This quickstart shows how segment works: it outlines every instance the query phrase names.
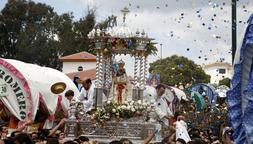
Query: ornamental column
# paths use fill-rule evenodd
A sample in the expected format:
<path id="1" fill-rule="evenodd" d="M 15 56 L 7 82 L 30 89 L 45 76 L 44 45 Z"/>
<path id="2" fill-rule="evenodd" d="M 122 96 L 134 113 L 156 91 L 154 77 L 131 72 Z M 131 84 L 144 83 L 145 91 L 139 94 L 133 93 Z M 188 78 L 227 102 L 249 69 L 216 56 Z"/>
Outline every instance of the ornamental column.
<path id="1" fill-rule="evenodd" d="M 95 97 L 94 106 L 95 108 L 100 107 L 103 105 L 103 101 L 104 87 L 103 89 L 104 81 L 104 56 L 103 52 L 102 52 L 98 50 L 97 49 L 97 54 L 96 61 L 97 59 L 96 72 L 96 85 L 94 99 Z"/>
<path id="2" fill-rule="evenodd" d="M 139 77 L 140 81 L 140 84 L 138 94 L 138 100 L 142 100 L 143 98 L 143 93 L 145 86 L 145 81 L 144 83 L 145 79 L 145 59 L 144 52 L 142 52 L 140 56 L 140 71 L 139 71 L 140 73 Z"/>
<path id="3" fill-rule="evenodd" d="M 144 77 L 145 73 L 145 65 L 144 62 L 145 62 L 144 58 L 145 60 L 143 52 L 140 57 L 140 69 L 139 74 L 140 84 L 139 89 L 143 90 L 144 88 L 144 79 L 145 75 Z"/>
<path id="4" fill-rule="evenodd" d="M 138 86 L 137 87 L 138 83 L 138 64 L 139 58 L 136 54 L 134 57 L 135 61 L 134 59 L 134 88 L 137 88 Z"/>
<path id="5" fill-rule="evenodd" d="M 110 75 L 111 77 L 110 68 L 110 58 L 108 57 L 106 57 L 105 62 L 105 68 L 104 66 L 105 70 L 105 88 L 108 88 L 106 89 L 110 88 Z"/>
<path id="6" fill-rule="evenodd" d="M 138 71 L 139 62 L 139 58 L 138 54 L 135 54 L 134 59 L 135 59 L 134 62 L 134 87 L 132 91 L 132 100 L 135 101 L 139 100 L 139 84 L 140 80 L 139 82 Z"/>
<path id="7" fill-rule="evenodd" d="M 111 85 L 111 57 L 107 56 L 105 59 L 104 64 L 105 64 L 104 69 L 105 74 L 103 75 L 105 75 L 104 78 L 105 78 L 104 81 L 104 87 L 105 87 L 104 91 L 106 96 L 109 97 Z"/>
<path id="8" fill-rule="evenodd" d="M 99 69 L 100 63 L 99 65 L 100 61 L 100 54 L 97 50 L 96 55 L 96 74 L 95 87 L 98 88 L 99 88 Z"/>
<path id="9" fill-rule="evenodd" d="M 104 75 L 104 71 L 103 62 L 104 56 L 102 52 L 100 52 L 99 61 L 99 70 L 98 74 L 99 76 L 99 83 L 98 88 L 103 88 Z"/>
<path id="10" fill-rule="evenodd" d="M 147 76 L 147 56 L 144 56 L 144 72 L 143 77 L 144 75 L 143 80 L 143 84 L 145 90 L 145 87 L 147 79 L 146 80 Z"/>

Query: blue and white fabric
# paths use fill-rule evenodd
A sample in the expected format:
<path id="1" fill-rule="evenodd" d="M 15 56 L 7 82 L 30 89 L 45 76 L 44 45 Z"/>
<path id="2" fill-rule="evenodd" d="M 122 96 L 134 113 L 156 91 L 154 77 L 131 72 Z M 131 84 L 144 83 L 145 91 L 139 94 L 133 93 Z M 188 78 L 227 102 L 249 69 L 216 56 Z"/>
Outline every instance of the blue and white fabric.
<path id="1" fill-rule="evenodd" d="M 253 50 L 253 15 L 251 15 L 248 21 L 248 25 L 243 39 L 241 48 L 237 50 L 237 51 L 234 63 L 234 74 L 231 81 L 231 89 L 227 93 L 228 107 L 229 115 L 233 130 L 234 130 L 233 137 L 235 143 L 241 143 L 239 144 L 248 143 L 253 143 L 253 70 L 252 66 Z"/>

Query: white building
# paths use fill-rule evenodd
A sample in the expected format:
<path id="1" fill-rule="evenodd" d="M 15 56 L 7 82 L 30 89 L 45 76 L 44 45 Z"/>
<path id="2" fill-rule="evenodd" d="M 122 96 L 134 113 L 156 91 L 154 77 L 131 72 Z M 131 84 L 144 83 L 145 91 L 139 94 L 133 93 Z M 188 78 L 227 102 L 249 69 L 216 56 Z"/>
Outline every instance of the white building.
<path id="1" fill-rule="evenodd" d="M 96 56 L 87 52 L 83 51 L 83 52 L 78 53 L 66 56 L 60 58 L 60 60 L 63 64 L 62 72 L 69 76 L 71 79 L 75 76 L 79 76 L 81 79 L 84 78 L 90 78 L 94 79 L 96 74 Z"/>
<path id="2" fill-rule="evenodd" d="M 217 62 L 213 63 L 202 66 L 203 69 L 206 73 L 207 74 L 211 76 L 210 83 L 213 84 L 218 84 L 220 80 L 221 80 L 225 78 L 230 78 L 231 80 L 232 72 L 232 65 L 229 63 L 228 63 Z"/>
<path id="3" fill-rule="evenodd" d="M 97 68 L 96 67 L 96 56 L 93 55 L 87 52 L 83 51 L 83 52 L 78 53 L 66 56 L 60 58 L 60 61 L 63 62 L 63 67 L 62 69 L 63 73 L 70 73 L 80 71 L 84 71 Z"/>

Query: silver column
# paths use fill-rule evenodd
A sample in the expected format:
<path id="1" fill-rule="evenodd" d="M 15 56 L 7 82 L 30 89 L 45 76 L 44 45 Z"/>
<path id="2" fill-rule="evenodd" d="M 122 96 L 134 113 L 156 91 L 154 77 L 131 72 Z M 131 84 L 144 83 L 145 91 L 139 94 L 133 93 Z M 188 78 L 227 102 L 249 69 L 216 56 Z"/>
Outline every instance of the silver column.
<path id="1" fill-rule="evenodd" d="M 103 87 L 104 77 L 104 72 L 103 63 L 104 57 L 102 52 L 100 52 L 99 65 L 99 84 L 98 88 L 102 88 Z"/>
<path id="2" fill-rule="evenodd" d="M 137 88 L 138 82 L 138 64 L 139 58 L 136 54 L 134 57 L 135 58 L 134 65 L 134 88 Z"/>
<path id="3" fill-rule="evenodd" d="M 99 53 L 98 56 L 99 58 L 96 59 L 98 60 L 97 67 L 97 74 L 96 76 L 97 78 L 95 91 L 94 100 L 94 106 L 95 108 L 100 107 L 104 104 L 102 104 L 103 100 L 104 88 L 103 89 L 104 83 L 104 66 L 103 68 L 104 57 L 102 52 L 97 52 Z"/>
<path id="4" fill-rule="evenodd" d="M 140 87 L 138 88 L 143 89 L 144 89 L 144 55 L 141 55 L 140 58 L 140 68 L 139 75 L 140 83 Z"/>
<path id="5" fill-rule="evenodd" d="M 147 70 L 148 72 L 147 67 L 147 58 L 148 57 L 144 56 L 144 73 L 143 77 L 144 75 L 143 81 L 144 87 L 145 87 L 147 79 Z"/>
<path id="6" fill-rule="evenodd" d="M 97 89 L 99 86 L 99 69 L 100 57 L 100 53 L 98 52 L 96 52 L 96 78 L 95 85 Z"/>

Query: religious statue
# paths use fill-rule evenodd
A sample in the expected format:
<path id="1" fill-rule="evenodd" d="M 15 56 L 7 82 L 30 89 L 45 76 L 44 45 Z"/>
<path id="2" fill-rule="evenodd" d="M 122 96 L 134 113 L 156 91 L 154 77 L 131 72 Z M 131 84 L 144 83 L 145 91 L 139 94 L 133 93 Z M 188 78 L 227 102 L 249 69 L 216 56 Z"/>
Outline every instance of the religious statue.
<path id="1" fill-rule="evenodd" d="M 116 76 L 114 81 L 115 81 L 116 88 L 117 92 L 117 101 L 118 103 L 122 103 L 123 101 L 123 92 L 126 87 L 127 83 L 127 77 L 126 73 L 125 68 L 124 69 L 125 64 L 123 60 L 121 60 L 116 64 L 118 64 L 118 68 L 116 72 Z"/>

